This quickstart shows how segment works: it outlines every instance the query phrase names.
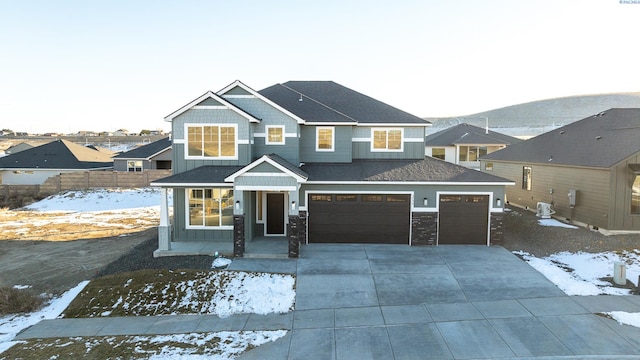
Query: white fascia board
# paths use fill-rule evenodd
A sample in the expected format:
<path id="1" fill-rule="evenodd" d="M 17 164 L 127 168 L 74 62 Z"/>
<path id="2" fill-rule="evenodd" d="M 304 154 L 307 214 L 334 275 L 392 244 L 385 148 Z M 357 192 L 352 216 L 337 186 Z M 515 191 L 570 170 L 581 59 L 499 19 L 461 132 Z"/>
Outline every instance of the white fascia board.
<path id="1" fill-rule="evenodd" d="M 515 182 L 445 182 L 429 181 L 425 182 L 419 181 L 404 181 L 406 182 L 398 181 L 307 181 L 306 184 L 332 185 L 440 185 L 477 186 L 492 186 L 515 185 Z"/>
<path id="2" fill-rule="evenodd" d="M 188 110 L 192 108 L 197 104 L 208 98 L 212 98 L 222 104 L 227 108 L 237 113 L 251 122 L 258 123 L 261 121 L 255 118 L 241 109 L 211 91 L 209 91 L 172 113 L 165 117 L 165 121 L 170 122 L 176 117 L 180 115 Z M 215 106 L 211 109 L 221 109 L 221 107 Z"/>
<path id="3" fill-rule="evenodd" d="M 229 183 L 161 183 L 153 182 L 149 185 L 155 187 L 171 188 L 175 187 L 176 188 L 200 188 L 208 187 L 231 188 L 234 186 Z"/>
<path id="4" fill-rule="evenodd" d="M 251 88 L 240 81 L 236 80 L 234 82 L 217 92 L 220 96 L 224 96 L 224 94 L 232 89 L 237 86 L 248 92 L 257 98 L 265 102 L 271 106 L 284 113 L 295 120 L 299 124 L 304 124 L 305 122 L 303 119 L 283 108 L 260 94 L 256 91 Z"/>
<path id="5" fill-rule="evenodd" d="M 160 154 L 169 150 L 171 150 L 171 146 L 170 146 L 166 148 L 157 152 L 158 153 L 153 154 L 146 158 L 147 160 L 151 160 L 154 157 L 160 155 Z"/>
<path id="6" fill-rule="evenodd" d="M 236 177 L 238 177 L 244 174 L 258 165 L 266 162 L 275 167 L 279 170 L 288 175 L 294 178 L 299 182 L 306 182 L 307 179 L 300 176 L 292 172 L 271 159 L 267 155 L 263 155 L 263 156 L 252 163 L 246 166 L 235 173 L 225 178 L 225 181 L 234 182 Z"/>

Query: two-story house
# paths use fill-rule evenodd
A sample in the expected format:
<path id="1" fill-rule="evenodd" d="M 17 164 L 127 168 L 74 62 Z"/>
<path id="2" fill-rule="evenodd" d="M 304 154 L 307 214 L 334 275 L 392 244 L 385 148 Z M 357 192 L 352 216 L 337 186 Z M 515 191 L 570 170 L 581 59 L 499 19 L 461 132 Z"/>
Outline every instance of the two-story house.
<path id="1" fill-rule="evenodd" d="M 173 175 L 151 183 L 163 190 L 157 256 L 175 254 L 181 243 L 204 243 L 233 244 L 234 256 L 242 256 L 247 242 L 266 237 L 280 238 L 289 244 L 289 256 L 297 257 L 299 244 L 322 242 L 424 244 L 464 243 L 489 245 L 500 241 L 502 230 L 502 201 L 508 180 L 425 156 L 425 131 L 429 122 L 331 81 L 292 81 L 256 91 L 237 80 L 218 92 L 209 91 L 165 117 L 172 125 Z M 173 222 L 169 219 L 167 189 L 173 189 Z M 193 253 L 210 253 L 213 247 L 207 246 Z"/>

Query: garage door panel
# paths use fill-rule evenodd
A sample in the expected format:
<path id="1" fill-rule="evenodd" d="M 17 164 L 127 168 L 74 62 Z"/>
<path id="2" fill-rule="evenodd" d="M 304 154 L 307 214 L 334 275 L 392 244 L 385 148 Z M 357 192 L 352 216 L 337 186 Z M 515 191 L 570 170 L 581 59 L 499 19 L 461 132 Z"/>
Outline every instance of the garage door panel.
<path id="1" fill-rule="evenodd" d="M 438 244 L 481 244 L 485 245 L 487 243 L 488 217 L 489 212 L 488 207 L 489 195 L 447 195 L 441 197 L 439 211 Z"/>
<path id="2" fill-rule="evenodd" d="M 313 201 L 313 196 L 309 202 L 309 215 L 308 219 L 309 233 L 309 242 L 377 243 L 408 243 L 410 222 L 410 195 L 395 195 L 390 199 L 402 201 L 386 201 L 386 196 L 382 194 L 374 194 L 345 196 L 339 195 L 323 195 L 322 198 L 326 201 Z M 335 201 L 343 197 L 354 201 Z M 380 201 L 366 201 L 371 199 Z"/>

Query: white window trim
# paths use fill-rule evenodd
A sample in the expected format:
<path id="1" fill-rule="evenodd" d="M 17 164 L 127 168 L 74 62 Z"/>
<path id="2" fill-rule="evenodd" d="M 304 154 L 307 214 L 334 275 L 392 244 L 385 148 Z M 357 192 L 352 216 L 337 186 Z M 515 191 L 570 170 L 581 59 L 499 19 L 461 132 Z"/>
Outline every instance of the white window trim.
<path id="1" fill-rule="evenodd" d="M 285 126 L 281 125 L 269 125 L 265 126 L 265 144 L 268 145 L 285 145 L 285 141 L 286 135 L 285 130 Z M 269 130 L 271 129 L 281 129 L 282 136 L 282 140 L 279 142 L 273 142 L 269 141 Z"/>
<path id="2" fill-rule="evenodd" d="M 404 152 L 404 128 L 371 128 L 370 145 L 370 152 Z M 376 149 L 374 146 L 374 136 L 376 131 L 385 131 L 387 139 L 387 148 L 383 149 Z M 388 149 L 388 145 L 389 141 L 388 142 L 389 131 L 398 131 L 399 129 L 401 137 L 400 142 L 400 149 Z"/>
<path id="3" fill-rule="evenodd" d="M 331 126 L 318 126 L 320 127 L 316 127 L 316 135 L 315 148 L 316 152 L 334 152 L 335 150 L 335 127 Z M 319 148 L 319 134 L 320 130 L 328 130 L 326 129 L 331 130 L 331 148 L 329 149 L 323 149 Z"/>
<path id="4" fill-rule="evenodd" d="M 144 169 L 144 165 L 143 161 L 139 160 L 127 160 L 126 163 L 127 168 L 127 172 L 142 172 Z M 130 168 L 129 163 L 132 162 L 134 163 L 134 166 Z M 139 167 L 137 165 L 137 164 L 139 161 L 140 165 Z M 135 169 L 134 170 L 130 170 L 131 168 Z M 138 169 L 138 167 L 141 170 L 135 170 Z"/>
<path id="5" fill-rule="evenodd" d="M 185 229 L 212 230 L 233 230 L 233 225 L 216 226 L 196 225 L 190 225 L 189 198 L 189 192 L 194 189 L 198 190 L 202 190 L 211 189 L 219 189 L 221 190 L 224 189 L 226 190 L 234 188 L 230 188 L 214 187 L 216 188 L 208 187 L 194 187 L 190 188 L 185 188 L 185 202 L 184 207 L 185 211 Z M 234 201 L 235 199 L 235 192 L 234 194 Z"/>
<path id="6" fill-rule="evenodd" d="M 224 123 L 184 123 L 184 155 L 186 160 L 238 160 L 238 147 L 239 143 L 238 136 L 238 124 Z M 235 148 L 234 150 L 235 156 L 220 156 L 216 157 L 206 156 L 193 156 L 188 154 L 189 149 L 189 145 L 188 132 L 189 127 L 200 127 L 202 128 L 206 126 L 230 127 L 234 127 L 234 144 Z M 204 139 L 200 140 L 204 142 Z"/>

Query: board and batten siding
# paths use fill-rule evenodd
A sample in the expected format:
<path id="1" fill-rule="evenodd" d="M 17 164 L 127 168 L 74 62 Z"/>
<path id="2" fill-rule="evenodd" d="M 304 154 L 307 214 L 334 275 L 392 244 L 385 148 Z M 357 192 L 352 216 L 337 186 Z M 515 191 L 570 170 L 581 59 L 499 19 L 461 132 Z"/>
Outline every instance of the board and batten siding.
<path id="1" fill-rule="evenodd" d="M 482 161 L 482 171 L 514 181 L 516 185 L 507 187 L 506 193 L 506 199 L 511 203 L 536 210 L 538 202 L 554 203 L 555 216 L 606 229 L 609 225 L 608 219 L 609 215 L 609 170 L 605 169 L 547 165 L 490 161 L 493 165 L 493 171 L 486 171 L 486 161 Z M 523 169 L 526 165 L 531 167 L 531 191 L 522 188 L 523 180 Z M 570 189 L 577 190 L 576 207 L 570 208 L 568 194 Z"/>
<path id="2" fill-rule="evenodd" d="M 609 220 L 609 229 L 614 230 L 623 230 L 640 231 L 640 214 L 631 214 L 631 189 L 635 176 L 634 172 L 629 168 L 629 164 L 640 164 L 640 152 L 629 157 L 612 167 L 609 191 L 611 195 L 609 205 L 610 209 Z"/>
<path id="3" fill-rule="evenodd" d="M 425 146 L 424 142 L 425 134 L 425 127 L 408 127 L 396 126 L 382 127 L 387 129 L 396 128 L 403 128 L 403 151 L 378 151 L 372 152 L 371 148 L 372 130 L 378 127 L 366 127 L 354 127 L 352 139 L 352 159 L 423 159 L 425 155 Z M 417 141 L 419 139 L 422 141 Z"/>
<path id="4" fill-rule="evenodd" d="M 351 149 L 352 133 L 352 126 L 328 126 L 334 128 L 334 151 L 316 151 L 316 128 L 325 126 L 318 126 L 304 125 L 300 127 L 301 134 L 300 143 L 300 162 L 310 162 L 308 163 L 319 162 L 348 163 L 352 161 Z"/>

